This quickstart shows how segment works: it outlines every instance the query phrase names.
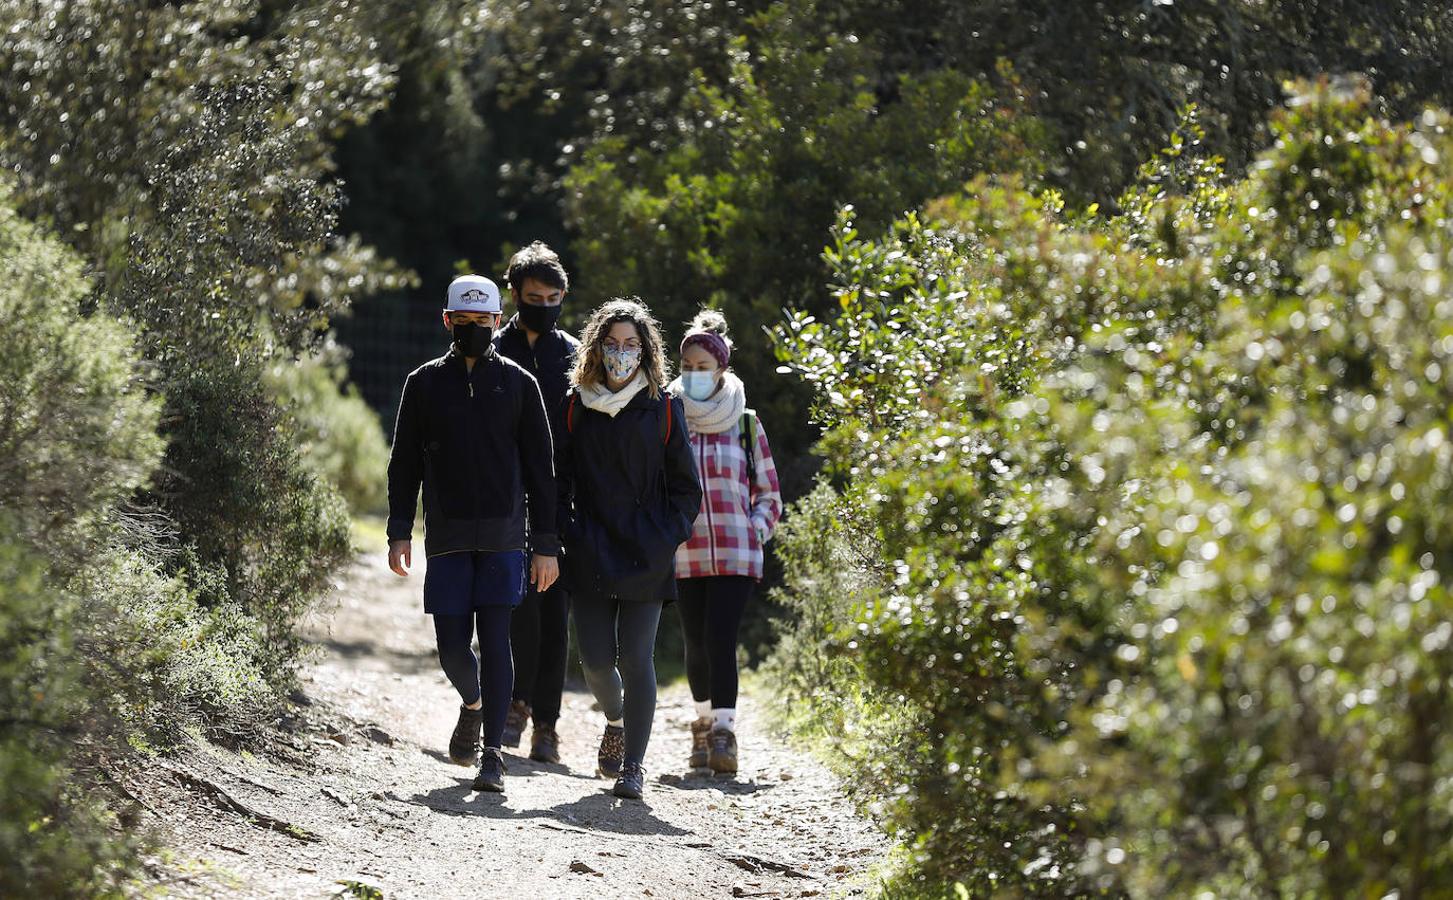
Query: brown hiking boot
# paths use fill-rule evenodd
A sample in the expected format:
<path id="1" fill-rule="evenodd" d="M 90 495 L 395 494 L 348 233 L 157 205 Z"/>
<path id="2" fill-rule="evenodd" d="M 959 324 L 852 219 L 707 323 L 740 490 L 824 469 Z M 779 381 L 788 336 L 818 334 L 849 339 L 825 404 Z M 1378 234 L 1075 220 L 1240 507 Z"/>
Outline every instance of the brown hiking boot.
<path id="1" fill-rule="evenodd" d="M 709 744 L 708 765 L 714 773 L 721 775 L 734 775 L 738 772 L 737 742 L 734 732 L 728 729 L 716 727 L 712 729 L 709 736 Z"/>
<path id="2" fill-rule="evenodd" d="M 707 769 L 709 764 L 709 739 L 712 729 L 712 720 L 705 718 L 700 718 L 693 721 L 690 726 L 692 739 L 691 753 L 689 759 L 689 767 L 694 770 Z"/>
<path id="3" fill-rule="evenodd" d="M 624 755 L 624 728 L 607 724 L 603 734 L 598 752 L 598 775 L 609 778 L 616 778 L 620 776 Z"/>
<path id="4" fill-rule="evenodd" d="M 536 761 L 556 764 L 560 762 L 558 733 L 553 725 L 546 725 L 536 722 L 533 727 L 531 749 L 529 758 Z"/>
<path id="5" fill-rule="evenodd" d="M 531 711 L 529 706 L 520 700 L 512 700 L 506 717 L 502 739 L 502 745 L 508 747 L 519 747 L 524 729 L 530 717 Z"/>

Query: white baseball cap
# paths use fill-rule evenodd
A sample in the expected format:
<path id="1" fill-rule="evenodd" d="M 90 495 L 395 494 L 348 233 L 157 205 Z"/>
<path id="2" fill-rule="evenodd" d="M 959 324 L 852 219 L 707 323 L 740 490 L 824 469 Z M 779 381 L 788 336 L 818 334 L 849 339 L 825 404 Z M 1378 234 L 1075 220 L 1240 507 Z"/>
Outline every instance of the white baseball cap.
<path id="1" fill-rule="evenodd" d="M 465 311 L 485 313 L 502 313 L 502 308 L 500 291 L 494 282 L 488 278 L 471 274 L 458 277 L 451 282 L 448 288 L 446 310 L 453 311 Z"/>

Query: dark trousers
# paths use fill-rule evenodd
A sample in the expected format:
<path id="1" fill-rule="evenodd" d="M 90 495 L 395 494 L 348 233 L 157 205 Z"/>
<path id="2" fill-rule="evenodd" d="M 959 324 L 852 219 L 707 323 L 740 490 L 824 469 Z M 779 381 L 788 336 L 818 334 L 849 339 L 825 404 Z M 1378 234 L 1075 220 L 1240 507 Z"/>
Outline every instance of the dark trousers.
<path id="1" fill-rule="evenodd" d="M 585 677 L 606 718 L 610 720 L 624 719 L 625 762 L 642 763 L 649 742 L 656 704 L 656 679 L 654 665 L 654 643 L 663 603 L 655 601 L 623 601 L 618 598 L 574 598 L 571 604 Z"/>
<path id="2" fill-rule="evenodd" d="M 483 725 L 482 742 L 485 747 L 500 747 L 513 684 L 513 667 L 510 649 L 510 606 L 481 606 L 472 614 L 434 614 L 440 665 L 466 705 L 483 699 Z M 476 625 L 481 649 L 480 657 L 476 657 L 472 647 Z"/>
<path id="3" fill-rule="evenodd" d="M 559 716 L 568 654 L 568 596 L 558 581 L 542 594 L 531 589 L 513 613 L 510 630 L 515 672 L 513 698 L 531 706 L 533 721 L 538 725 L 554 726 Z"/>
<path id="4" fill-rule="evenodd" d="M 736 709 L 739 683 L 737 659 L 738 634 L 743 612 L 756 584 L 755 580 L 746 576 L 709 576 L 677 580 L 678 600 L 684 640 L 687 675 L 694 701 L 709 701 L 714 709 Z"/>

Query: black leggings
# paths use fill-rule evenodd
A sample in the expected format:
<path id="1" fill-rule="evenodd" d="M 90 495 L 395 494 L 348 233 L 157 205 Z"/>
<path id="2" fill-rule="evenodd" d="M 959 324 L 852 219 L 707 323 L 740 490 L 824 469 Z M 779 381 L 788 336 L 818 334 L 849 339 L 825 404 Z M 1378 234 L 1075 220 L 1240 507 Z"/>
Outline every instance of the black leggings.
<path id="1" fill-rule="evenodd" d="M 530 589 L 519 607 L 514 610 L 511 622 L 511 642 L 513 650 L 515 675 L 513 698 L 532 707 L 532 720 L 538 725 L 554 726 L 559 717 L 568 651 L 568 596 L 558 581 L 542 594 Z"/>
<path id="2" fill-rule="evenodd" d="M 706 576 L 678 580 L 679 609 L 684 639 L 687 676 L 694 701 L 709 701 L 714 709 L 736 709 L 738 696 L 737 644 L 739 628 L 743 612 L 755 585 L 755 580 L 746 576 Z"/>
<path id="3" fill-rule="evenodd" d="M 486 747 L 500 747 L 513 681 L 513 667 L 510 648 L 510 606 L 501 605 L 476 608 L 474 615 L 434 614 L 439 659 L 443 669 L 466 705 L 482 699 L 484 716 L 482 744 Z M 476 622 L 481 650 L 480 659 L 475 656 L 472 646 Z"/>
<path id="4" fill-rule="evenodd" d="M 662 606 L 660 602 L 596 598 L 584 600 L 575 597 L 571 602 L 584 675 L 607 720 L 625 720 L 625 762 L 642 763 L 651 734 L 656 702 L 656 680 L 654 666 L 654 644 Z"/>

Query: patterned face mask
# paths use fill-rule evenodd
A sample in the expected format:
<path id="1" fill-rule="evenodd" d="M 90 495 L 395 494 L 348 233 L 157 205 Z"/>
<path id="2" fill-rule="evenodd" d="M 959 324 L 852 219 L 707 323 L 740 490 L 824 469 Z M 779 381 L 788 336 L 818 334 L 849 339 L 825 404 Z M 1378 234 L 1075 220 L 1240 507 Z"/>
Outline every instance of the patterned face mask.
<path id="1" fill-rule="evenodd" d="M 603 349 L 603 360 L 606 371 L 613 380 L 620 381 L 628 380 L 636 371 L 640 363 L 642 352 L 641 348 L 623 349 L 617 349 L 607 347 Z"/>

